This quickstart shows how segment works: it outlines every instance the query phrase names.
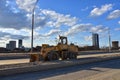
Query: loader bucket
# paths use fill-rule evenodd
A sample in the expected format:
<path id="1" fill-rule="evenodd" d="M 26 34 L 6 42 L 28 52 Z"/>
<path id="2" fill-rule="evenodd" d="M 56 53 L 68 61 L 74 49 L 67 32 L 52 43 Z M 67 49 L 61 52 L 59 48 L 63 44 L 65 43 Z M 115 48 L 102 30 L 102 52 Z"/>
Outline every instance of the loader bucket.
<path id="1" fill-rule="evenodd" d="M 34 62 L 39 61 L 39 54 L 30 54 L 30 62 Z"/>

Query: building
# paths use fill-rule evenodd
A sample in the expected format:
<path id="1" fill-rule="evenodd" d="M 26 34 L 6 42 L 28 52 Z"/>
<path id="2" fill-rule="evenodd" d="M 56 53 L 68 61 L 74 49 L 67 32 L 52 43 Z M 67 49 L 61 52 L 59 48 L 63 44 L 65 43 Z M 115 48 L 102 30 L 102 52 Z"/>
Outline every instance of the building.
<path id="1" fill-rule="evenodd" d="M 14 50 L 16 47 L 16 41 L 9 41 L 9 48 L 10 50 Z"/>
<path id="2" fill-rule="evenodd" d="M 3 53 L 7 51 L 6 48 L 2 47 L 0 47 L 0 53 Z"/>
<path id="3" fill-rule="evenodd" d="M 93 33 L 92 36 L 92 45 L 97 49 L 99 49 L 99 35 L 97 33 Z"/>
<path id="4" fill-rule="evenodd" d="M 112 49 L 119 49 L 119 41 L 112 41 Z"/>
<path id="5" fill-rule="evenodd" d="M 18 42 L 18 48 L 22 48 L 22 39 L 19 39 Z"/>
<path id="6" fill-rule="evenodd" d="M 6 49 L 9 50 L 10 50 L 10 45 L 8 44 L 10 43 L 6 44 Z"/>

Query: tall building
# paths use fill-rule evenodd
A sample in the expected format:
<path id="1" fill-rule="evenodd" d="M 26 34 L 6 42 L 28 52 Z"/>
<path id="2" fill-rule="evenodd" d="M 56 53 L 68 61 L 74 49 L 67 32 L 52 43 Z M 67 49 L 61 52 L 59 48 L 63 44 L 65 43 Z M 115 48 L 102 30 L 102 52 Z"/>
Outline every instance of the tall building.
<path id="1" fill-rule="evenodd" d="M 19 39 L 18 42 L 18 48 L 22 48 L 22 39 Z"/>
<path id="2" fill-rule="evenodd" d="M 97 49 L 99 49 L 99 35 L 97 33 L 93 33 L 92 36 L 92 40 L 93 46 Z"/>
<path id="3" fill-rule="evenodd" d="M 16 47 L 16 41 L 9 41 L 9 46 L 10 50 L 14 50 Z"/>

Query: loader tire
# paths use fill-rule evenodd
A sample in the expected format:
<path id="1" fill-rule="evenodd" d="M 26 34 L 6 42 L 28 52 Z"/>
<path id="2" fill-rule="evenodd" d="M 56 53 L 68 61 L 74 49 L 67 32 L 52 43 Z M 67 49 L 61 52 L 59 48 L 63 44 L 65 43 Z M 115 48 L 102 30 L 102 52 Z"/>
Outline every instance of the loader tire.
<path id="1" fill-rule="evenodd" d="M 57 52 L 51 51 L 53 52 L 49 52 L 48 55 L 48 60 L 50 61 L 55 60 L 59 60 L 59 56 Z"/>
<path id="2" fill-rule="evenodd" d="M 77 59 L 77 56 L 75 52 L 70 52 L 69 55 L 69 59 Z"/>
<path id="3" fill-rule="evenodd" d="M 68 51 L 62 51 L 62 55 L 61 59 L 64 60 L 66 60 L 68 57 Z"/>

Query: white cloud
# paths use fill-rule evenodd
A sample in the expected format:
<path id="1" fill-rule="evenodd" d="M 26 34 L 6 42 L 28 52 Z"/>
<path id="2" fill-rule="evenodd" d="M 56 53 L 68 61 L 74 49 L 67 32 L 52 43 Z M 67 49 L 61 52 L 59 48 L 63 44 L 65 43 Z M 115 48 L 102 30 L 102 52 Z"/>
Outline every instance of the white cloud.
<path id="1" fill-rule="evenodd" d="M 31 33 L 29 29 L 22 29 L 18 30 L 13 28 L 0 28 L 0 40 L 11 40 L 15 39 L 13 40 L 17 39 L 15 40 L 22 39 L 30 39 L 30 33 Z"/>
<path id="2" fill-rule="evenodd" d="M 5 32 L 0 32 L 0 40 L 4 40 L 15 39 L 28 39 L 30 37 L 28 36 L 19 35 L 15 35 Z"/>
<path id="3" fill-rule="evenodd" d="M 35 4 L 36 0 L 1 0 L 0 3 L 0 37 L 1 40 L 18 39 L 22 38 L 23 39 L 29 39 L 25 42 L 29 41 L 31 40 L 29 40 L 31 36 L 31 13 L 30 13 L 32 9 L 34 4 Z M 68 14 L 64 14 L 56 12 L 56 11 L 44 9 L 39 9 L 39 7 L 38 6 L 35 12 L 35 17 L 34 34 L 34 38 L 36 41 L 34 42 L 36 42 L 40 39 L 41 39 L 45 40 L 45 37 L 47 42 L 48 38 L 52 36 L 55 36 L 60 33 L 67 36 L 70 35 L 78 34 L 79 32 L 90 31 L 96 32 L 100 32 L 104 31 L 104 28 L 98 27 L 93 27 L 93 25 L 89 23 L 87 24 L 78 24 L 79 20 L 78 22 L 79 19 L 75 17 Z M 39 30 L 44 29 L 50 30 L 46 33 Z M 103 14 L 106 9 L 111 9 L 107 7 L 104 11 L 101 6 L 101 8 L 100 10 L 104 12 L 102 12 Z M 18 3 L 13 6 L 11 2 Z M 86 41 L 88 39 L 89 41 L 90 37 L 86 37 Z M 62 31 L 61 33 L 62 29 L 63 31 L 68 30 L 69 31 L 63 32 Z M 64 29 L 65 26 L 65 30 Z"/>
<path id="4" fill-rule="evenodd" d="M 24 27 L 29 26 L 28 24 L 30 23 L 25 19 L 27 19 L 26 14 L 27 13 L 22 12 L 14 13 L 13 9 L 12 11 L 11 8 L 12 5 L 10 6 L 11 5 L 7 6 L 5 5 L 9 3 L 6 3 L 6 0 L 1 0 L 0 3 L 1 7 L 0 8 L 0 27 L 6 28 L 10 28 L 21 29 Z M 10 1 L 13 2 L 13 1 L 14 0 Z M 15 7 L 17 7 L 16 5 Z"/>
<path id="5" fill-rule="evenodd" d="M 92 24 L 88 23 L 86 24 L 79 24 L 75 25 L 68 29 L 69 30 L 64 33 L 65 36 L 77 34 L 80 32 L 85 32 L 86 31 L 87 32 L 100 33 L 108 31 L 108 27 L 106 27 L 102 25 L 93 26 Z"/>
<path id="6" fill-rule="evenodd" d="M 91 41 L 92 40 L 92 36 L 86 36 L 83 38 L 87 41 Z"/>
<path id="7" fill-rule="evenodd" d="M 28 12 L 31 12 L 37 0 L 16 0 L 16 2 L 19 8 L 24 10 Z"/>
<path id="8" fill-rule="evenodd" d="M 118 24 L 120 24 L 120 21 L 118 21 Z"/>
<path id="9" fill-rule="evenodd" d="M 120 10 L 115 10 L 109 14 L 107 18 L 110 19 L 115 19 L 120 17 Z"/>
<path id="10" fill-rule="evenodd" d="M 14 0 L 8 1 L 10 0 L 1 0 L 0 3 L 1 7 L 0 8 L 0 27 L 4 28 L 8 28 L 21 29 L 26 28 L 30 29 L 31 27 L 31 18 L 32 18 L 30 13 L 26 11 L 23 11 L 23 9 L 21 9 L 21 7 L 26 9 L 27 11 L 27 8 L 31 8 L 32 3 L 36 2 L 35 1 L 35 0 L 34 1 L 32 0 L 28 1 L 30 0 L 15 0 L 17 1 L 15 2 L 20 4 L 17 5 L 17 3 L 16 5 Z M 44 17 L 41 17 L 37 15 L 35 17 L 35 27 L 43 26 L 44 25 L 46 21 L 45 21 Z M 30 6 L 30 7 L 28 6 L 29 4 Z M 14 8 L 16 9 L 13 9 Z"/>
<path id="11" fill-rule="evenodd" d="M 16 11 L 12 9 L 11 11 L 11 7 L 14 5 L 11 4 L 14 3 L 14 0 L 10 1 L 5 0 L 1 0 L 0 6 L 1 4 L 0 11 L 0 27 L 4 28 L 8 28 L 21 29 L 26 28 L 31 29 L 31 14 L 28 12 L 30 7 L 29 6 L 29 5 L 33 5 L 34 4 L 36 0 L 16 0 L 17 5 L 13 6 L 18 10 L 18 12 L 17 13 L 13 12 Z M 72 17 L 69 15 L 67 15 L 61 14 L 51 10 L 38 10 L 37 8 L 37 14 L 35 14 L 35 26 L 33 27 L 41 27 L 41 28 L 46 26 L 47 27 L 61 27 L 63 25 L 67 26 L 71 26 L 75 24 L 76 24 L 76 23 L 78 19 L 76 17 Z M 26 11 L 20 10 L 21 8 L 25 10 L 26 10 Z"/>
<path id="12" fill-rule="evenodd" d="M 49 36 L 53 35 L 58 34 L 62 31 L 58 29 L 53 29 L 51 30 L 43 36 Z"/>
<path id="13" fill-rule="evenodd" d="M 90 31 L 90 32 L 99 33 L 108 31 L 108 27 L 106 27 L 102 25 L 98 25 L 96 26 L 91 28 Z"/>
<path id="14" fill-rule="evenodd" d="M 53 29 L 49 30 L 47 33 L 41 34 L 36 32 L 35 36 L 34 34 L 34 39 L 36 40 L 48 38 L 55 35 L 56 36 L 57 34 L 58 36 L 60 32 L 61 34 L 61 30 L 57 29 Z"/>
<path id="15" fill-rule="evenodd" d="M 90 16 L 94 17 L 99 16 L 100 16 L 106 12 L 110 10 L 111 10 L 113 5 L 111 4 L 105 4 L 107 5 L 102 5 L 101 8 L 98 8 L 96 7 L 91 11 Z"/>
<path id="16" fill-rule="evenodd" d="M 13 28 L 0 28 L 0 32 L 6 32 L 10 34 L 17 35 L 18 34 L 27 36 L 30 35 L 31 31 L 30 30 L 26 28 L 18 30 Z"/>
<path id="17" fill-rule="evenodd" d="M 88 5 L 87 8 L 86 6 L 83 10 L 82 8 L 81 11 L 85 11 L 89 9 Z"/>
<path id="18" fill-rule="evenodd" d="M 37 11 L 37 14 L 35 14 L 35 27 L 41 27 L 42 28 L 47 27 L 58 28 L 62 26 L 71 26 L 75 25 L 78 21 L 78 18 L 74 17 L 70 16 L 72 15 L 67 14 L 67 15 L 55 12 L 56 11 L 44 9 L 41 9 Z M 31 19 L 31 14 L 27 14 L 27 19 L 30 23 Z"/>
<path id="19" fill-rule="evenodd" d="M 75 25 L 70 28 L 69 29 L 68 31 L 63 34 L 67 36 L 69 35 L 73 35 L 79 32 L 87 31 L 91 28 L 89 27 L 92 27 L 92 24 L 88 23 L 89 24 L 79 24 Z"/>
<path id="20" fill-rule="evenodd" d="M 46 16 L 48 22 L 47 23 L 48 26 L 55 27 L 61 27 L 62 25 L 69 26 L 73 26 L 75 23 L 76 25 L 76 23 L 78 19 L 76 17 L 72 17 L 69 15 L 67 15 L 61 14 L 51 10 L 48 10 L 44 9 L 46 10 L 41 10 L 41 13 Z"/>
<path id="21" fill-rule="evenodd" d="M 31 34 L 31 13 L 29 13 L 29 12 L 32 7 L 30 6 L 29 8 L 29 5 L 33 5 L 35 1 L 35 0 L 34 1 L 24 0 L 16 0 L 16 3 L 18 3 L 12 8 L 11 7 L 13 6 L 12 3 L 15 3 L 15 1 L 14 0 L 10 1 L 5 0 L 1 0 L 0 3 L 1 7 L 0 8 L 0 30 L 2 33 L 6 33 L 10 35 L 6 35 L 2 37 L 5 39 L 7 38 L 11 39 L 14 38 L 18 39 L 19 38 L 23 36 L 29 36 L 30 38 Z M 63 26 L 63 25 L 66 26 L 72 26 L 76 24 L 78 19 L 75 17 L 71 17 L 73 16 L 61 14 L 51 10 L 41 10 L 37 8 L 37 15 L 35 12 L 35 17 L 34 34 L 35 38 L 37 35 L 42 35 L 38 32 L 40 32 L 41 28 L 48 27 L 53 27 L 50 29 L 53 29 L 57 27 L 57 28 Z M 50 36 L 55 34 L 61 31 L 59 30 L 51 30 L 51 31 L 47 33 L 44 35 L 42 36 Z M 14 9 L 13 8 L 15 7 L 16 9 Z M 16 10 L 17 8 L 18 11 L 16 11 Z M 19 35 L 20 37 L 18 37 Z"/>
<path id="22" fill-rule="evenodd" d="M 120 31 L 120 28 L 115 28 L 116 31 Z"/>

